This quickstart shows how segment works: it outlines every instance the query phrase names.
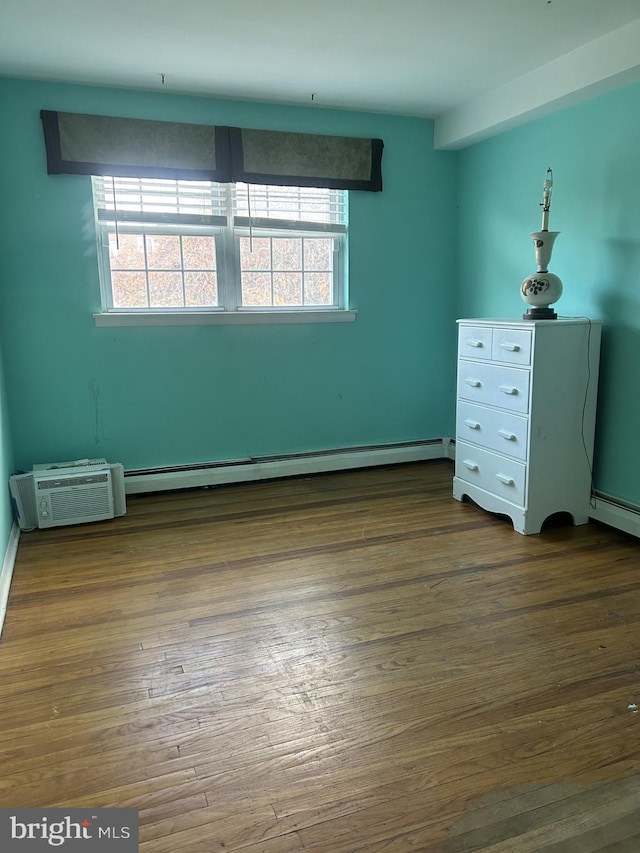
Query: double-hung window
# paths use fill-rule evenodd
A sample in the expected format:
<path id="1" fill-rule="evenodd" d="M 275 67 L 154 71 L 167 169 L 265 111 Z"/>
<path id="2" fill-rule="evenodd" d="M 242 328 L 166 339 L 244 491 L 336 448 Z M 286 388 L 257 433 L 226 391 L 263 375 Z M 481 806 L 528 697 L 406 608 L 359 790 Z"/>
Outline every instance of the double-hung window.
<path id="1" fill-rule="evenodd" d="M 305 313 L 346 309 L 345 270 L 347 230 L 347 190 L 123 177 L 92 177 L 98 243 L 103 314 L 178 314 Z"/>

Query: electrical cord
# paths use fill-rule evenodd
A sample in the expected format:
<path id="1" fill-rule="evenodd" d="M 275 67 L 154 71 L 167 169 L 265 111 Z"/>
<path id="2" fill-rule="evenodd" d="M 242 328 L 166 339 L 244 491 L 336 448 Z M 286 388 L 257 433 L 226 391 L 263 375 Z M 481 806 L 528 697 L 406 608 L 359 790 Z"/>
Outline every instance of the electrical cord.
<path id="1" fill-rule="evenodd" d="M 582 408 L 581 425 L 581 436 L 583 448 L 589 471 L 590 479 L 590 505 L 592 509 L 596 509 L 596 497 L 593 486 L 593 461 L 588 450 L 585 435 L 585 421 L 586 411 L 591 383 L 591 365 L 590 361 L 591 350 L 592 322 L 590 318 L 585 316 L 567 316 L 565 319 L 585 320 L 588 324 L 588 329 L 586 357 L 587 378 Z"/>

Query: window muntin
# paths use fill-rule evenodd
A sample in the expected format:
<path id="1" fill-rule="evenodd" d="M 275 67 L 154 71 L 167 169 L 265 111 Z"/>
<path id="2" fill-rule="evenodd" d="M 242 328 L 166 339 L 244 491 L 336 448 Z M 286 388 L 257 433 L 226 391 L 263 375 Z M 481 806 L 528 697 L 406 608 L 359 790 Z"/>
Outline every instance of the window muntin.
<path id="1" fill-rule="evenodd" d="M 344 309 L 342 270 L 345 256 L 347 192 L 338 190 L 144 179 L 93 177 L 94 199 L 100 246 L 100 269 L 104 312 L 277 310 Z"/>

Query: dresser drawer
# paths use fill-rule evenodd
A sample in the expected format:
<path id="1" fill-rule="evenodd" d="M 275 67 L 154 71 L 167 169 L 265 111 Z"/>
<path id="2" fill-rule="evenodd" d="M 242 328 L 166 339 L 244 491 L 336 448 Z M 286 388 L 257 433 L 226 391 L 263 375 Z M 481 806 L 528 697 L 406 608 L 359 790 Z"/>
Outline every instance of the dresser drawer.
<path id="1" fill-rule="evenodd" d="M 483 326 L 466 326 L 462 325 L 459 331 L 459 341 L 458 356 L 464 358 L 475 358 L 488 360 L 491 359 L 492 343 L 492 328 Z"/>
<path id="2" fill-rule="evenodd" d="M 457 478 L 483 489 L 488 492 L 520 506 L 525 506 L 526 466 L 522 463 L 476 447 L 469 445 L 464 442 L 458 441 L 456 445 L 456 455 L 455 474 Z"/>
<path id="3" fill-rule="evenodd" d="M 530 373 L 528 370 L 501 366 L 491 363 L 475 362 L 461 359 L 459 363 L 458 376 L 458 398 L 485 405 L 495 406 L 523 414 L 528 414 Z"/>
<path id="4" fill-rule="evenodd" d="M 460 400 L 458 404 L 457 423 L 457 439 L 474 443 L 486 448 L 515 457 L 524 461 L 527 457 L 528 421 L 526 417 L 497 409 L 488 408 Z"/>
<path id="5" fill-rule="evenodd" d="M 531 361 L 532 337 L 531 331 L 519 329 L 494 328 L 492 337 L 491 360 L 506 362 L 516 365 L 529 365 Z"/>

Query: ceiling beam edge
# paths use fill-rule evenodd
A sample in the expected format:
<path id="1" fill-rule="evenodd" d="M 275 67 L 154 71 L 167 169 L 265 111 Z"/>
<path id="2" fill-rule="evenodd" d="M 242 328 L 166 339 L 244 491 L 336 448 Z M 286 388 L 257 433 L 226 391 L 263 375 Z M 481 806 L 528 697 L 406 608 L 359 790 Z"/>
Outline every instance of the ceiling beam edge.
<path id="1" fill-rule="evenodd" d="M 621 87 L 640 81 L 640 20 L 637 20 L 534 70 L 527 74 L 437 116 L 434 127 L 434 149 L 460 149 L 509 129 Z"/>

